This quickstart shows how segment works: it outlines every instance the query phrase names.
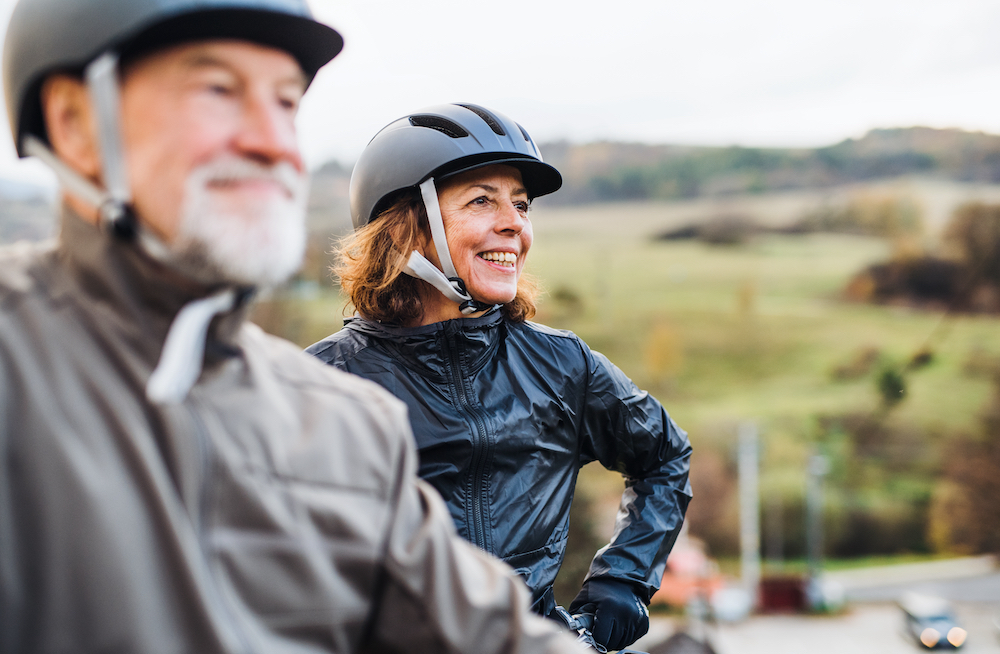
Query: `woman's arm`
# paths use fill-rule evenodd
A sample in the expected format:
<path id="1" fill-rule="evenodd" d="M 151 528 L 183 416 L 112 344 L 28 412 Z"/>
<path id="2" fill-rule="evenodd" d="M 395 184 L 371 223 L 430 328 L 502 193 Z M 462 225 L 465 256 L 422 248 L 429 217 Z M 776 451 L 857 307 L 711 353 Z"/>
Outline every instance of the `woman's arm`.
<path id="1" fill-rule="evenodd" d="M 632 584 L 646 604 L 659 587 L 667 557 L 680 531 L 691 494 L 688 477 L 691 448 L 686 432 L 679 428 L 656 399 L 638 388 L 625 374 L 602 355 L 587 349 L 589 381 L 580 437 L 583 462 L 598 460 L 606 468 L 620 472 L 626 480 L 614 532 L 609 544 L 598 552 L 592 563 L 588 578 L 608 577 Z"/>

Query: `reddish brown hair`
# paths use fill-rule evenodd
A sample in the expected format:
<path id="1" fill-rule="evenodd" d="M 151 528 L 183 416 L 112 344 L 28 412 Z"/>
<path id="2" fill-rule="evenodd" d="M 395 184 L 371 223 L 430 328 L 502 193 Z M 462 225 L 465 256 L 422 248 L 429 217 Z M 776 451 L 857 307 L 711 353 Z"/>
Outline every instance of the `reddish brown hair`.
<path id="1" fill-rule="evenodd" d="M 404 273 L 405 259 L 403 253 L 408 254 L 429 240 L 429 224 L 423 202 L 414 191 L 401 196 L 392 206 L 366 225 L 341 240 L 335 248 L 336 262 L 332 269 L 355 309 L 367 319 L 409 327 L 418 322 L 423 314 L 422 292 L 432 288 L 429 284 Z M 518 322 L 531 319 L 536 313 L 535 302 L 539 288 L 529 276 L 523 274 L 519 278 L 515 298 L 502 306 L 501 311 L 507 319 Z"/>

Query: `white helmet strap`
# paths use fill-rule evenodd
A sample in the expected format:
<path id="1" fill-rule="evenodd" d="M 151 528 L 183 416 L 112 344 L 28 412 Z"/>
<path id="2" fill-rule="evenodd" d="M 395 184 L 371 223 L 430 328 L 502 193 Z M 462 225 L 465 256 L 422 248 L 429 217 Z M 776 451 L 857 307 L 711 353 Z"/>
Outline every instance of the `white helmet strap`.
<path id="1" fill-rule="evenodd" d="M 441 265 L 442 270 L 448 279 L 458 279 L 458 275 L 453 263 L 448 245 L 437 193 L 433 176 L 422 183 L 419 187 L 426 210 L 432 236 Z"/>
<path id="2" fill-rule="evenodd" d="M 409 275 L 427 282 L 433 286 L 450 300 L 459 304 L 467 302 L 472 299 L 467 292 L 460 291 L 452 281 L 447 278 L 443 272 L 436 267 L 419 252 L 413 250 L 407 260 L 403 271 Z"/>
<path id="3" fill-rule="evenodd" d="M 88 204 L 98 209 L 107 203 L 112 201 L 110 194 L 83 176 L 63 162 L 50 148 L 34 135 L 25 135 L 24 140 L 24 149 L 27 155 L 36 157 L 49 167 L 54 173 L 62 186 Z"/>
<path id="4" fill-rule="evenodd" d="M 108 51 L 98 57 L 85 68 L 85 77 L 89 93 L 95 109 L 100 145 L 103 182 L 106 188 L 110 201 L 101 207 L 103 220 L 122 220 L 127 207 L 131 202 L 131 192 L 121 136 L 120 95 L 118 73 L 118 54 Z"/>
<path id="5" fill-rule="evenodd" d="M 467 290 L 463 281 L 458 275 L 453 262 L 448 245 L 436 188 L 433 177 L 423 182 L 419 186 L 426 211 L 433 241 L 441 264 L 441 271 L 416 250 L 409 255 L 404 271 L 408 275 L 425 281 L 433 286 L 449 299 L 459 304 L 461 312 L 466 315 L 487 309 L 490 305 L 485 305 L 475 300 Z"/>

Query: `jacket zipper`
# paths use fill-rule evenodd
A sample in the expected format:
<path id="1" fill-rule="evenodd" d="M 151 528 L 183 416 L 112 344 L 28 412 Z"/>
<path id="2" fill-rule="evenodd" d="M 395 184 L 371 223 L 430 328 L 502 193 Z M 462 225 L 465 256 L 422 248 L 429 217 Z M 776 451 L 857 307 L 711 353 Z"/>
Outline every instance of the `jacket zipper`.
<path id="1" fill-rule="evenodd" d="M 452 378 L 459 407 L 472 418 L 475 427 L 472 440 L 473 460 L 467 487 L 467 493 L 472 511 L 472 529 L 473 543 L 481 549 L 494 554 L 487 524 L 488 506 L 488 495 L 487 491 L 490 455 L 492 446 L 486 424 L 477 404 L 470 399 L 471 389 L 467 388 L 462 371 L 462 353 L 457 339 L 453 339 L 446 333 L 446 348 L 450 355 Z"/>

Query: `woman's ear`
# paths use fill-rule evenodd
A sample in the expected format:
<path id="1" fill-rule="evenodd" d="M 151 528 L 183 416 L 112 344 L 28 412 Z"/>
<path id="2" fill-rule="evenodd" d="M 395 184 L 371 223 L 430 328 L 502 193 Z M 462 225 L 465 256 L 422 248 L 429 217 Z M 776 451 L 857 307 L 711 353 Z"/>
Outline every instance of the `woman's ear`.
<path id="1" fill-rule="evenodd" d="M 396 249 L 401 252 L 405 252 L 407 257 L 414 250 L 425 256 L 432 239 L 429 233 L 429 228 L 425 228 L 417 217 L 416 209 L 403 214 L 401 220 L 399 214 L 387 215 L 380 219 L 392 221 L 388 231 L 389 238 Z"/>
<path id="2" fill-rule="evenodd" d="M 82 81 L 72 76 L 59 74 L 48 77 L 43 84 L 41 92 L 42 107 L 48 136 L 54 152 L 67 164 L 84 176 L 94 181 L 99 181 L 101 166 L 96 124 L 92 106 L 86 86 Z"/>

